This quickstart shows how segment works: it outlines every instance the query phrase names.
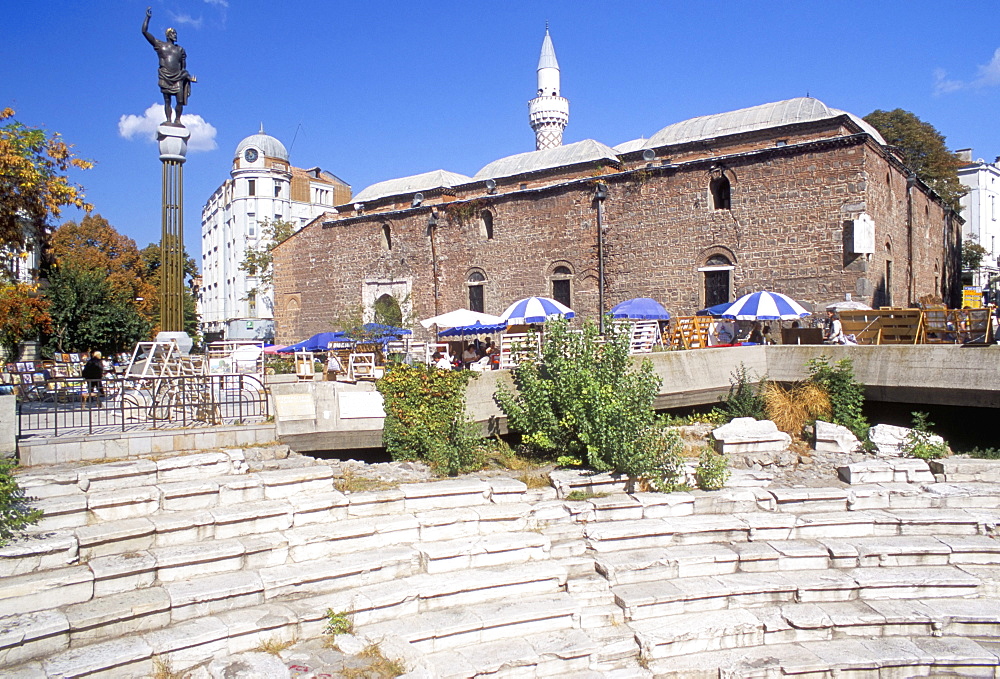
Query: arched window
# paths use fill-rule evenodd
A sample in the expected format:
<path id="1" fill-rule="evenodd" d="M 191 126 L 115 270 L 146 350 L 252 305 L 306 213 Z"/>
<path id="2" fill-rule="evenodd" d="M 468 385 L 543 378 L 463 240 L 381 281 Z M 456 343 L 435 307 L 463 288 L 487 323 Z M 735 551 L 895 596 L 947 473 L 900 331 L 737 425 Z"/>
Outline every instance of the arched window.
<path id="1" fill-rule="evenodd" d="M 469 310 L 481 313 L 485 313 L 485 296 L 484 292 L 486 277 L 481 271 L 474 271 L 469 274 L 467 281 L 469 305 Z"/>
<path id="2" fill-rule="evenodd" d="M 726 209 L 730 209 L 731 205 L 731 185 L 729 180 L 725 175 L 721 175 L 712 179 L 710 183 L 710 191 L 712 198 L 713 208 L 717 210 Z"/>
<path id="3" fill-rule="evenodd" d="M 569 267 L 565 266 L 556 266 L 553 270 L 550 280 L 551 280 L 552 298 L 568 307 L 572 308 L 572 282 L 573 274 Z"/>
<path id="4" fill-rule="evenodd" d="M 493 226 L 494 224 L 493 214 L 488 210 L 483 210 L 480 216 L 480 224 L 481 236 L 485 239 L 492 240 L 494 236 Z"/>
<path id="5" fill-rule="evenodd" d="M 397 327 L 402 326 L 402 313 L 398 301 L 391 294 L 383 294 L 374 301 L 374 322 Z"/>
<path id="6" fill-rule="evenodd" d="M 884 278 L 885 288 L 882 302 L 882 306 L 891 307 L 893 303 L 892 284 L 893 269 L 892 250 L 891 243 L 886 242 L 885 249 L 885 271 Z"/>
<path id="7" fill-rule="evenodd" d="M 734 268 L 732 262 L 726 255 L 716 253 L 710 256 L 699 270 L 703 275 L 703 290 L 704 296 L 703 303 L 706 308 L 731 301 L 732 275 Z"/>
<path id="8" fill-rule="evenodd" d="M 389 224 L 383 224 L 381 227 L 381 240 L 383 249 L 387 251 L 392 251 L 392 243 L 391 228 Z"/>

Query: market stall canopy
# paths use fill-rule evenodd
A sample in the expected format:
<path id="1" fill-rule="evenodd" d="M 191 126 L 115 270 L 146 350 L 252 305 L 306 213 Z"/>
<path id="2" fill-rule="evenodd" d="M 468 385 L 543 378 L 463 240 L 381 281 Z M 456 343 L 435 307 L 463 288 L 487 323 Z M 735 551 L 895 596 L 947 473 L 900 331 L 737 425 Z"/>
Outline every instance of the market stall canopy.
<path id="1" fill-rule="evenodd" d="M 844 300 L 833 303 L 826 306 L 825 309 L 829 311 L 854 310 L 872 310 L 872 307 L 861 302 L 850 300 Z"/>
<path id="2" fill-rule="evenodd" d="M 721 316 L 725 318 L 734 318 L 738 320 L 792 320 L 812 315 L 797 302 L 784 294 L 765 291 L 747 294 L 736 300 Z"/>
<path id="3" fill-rule="evenodd" d="M 277 353 L 293 353 L 297 351 L 304 351 L 323 352 L 327 351 L 329 342 L 342 341 L 349 339 L 343 331 L 327 332 L 317 334 L 304 341 L 277 349 Z"/>
<path id="4" fill-rule="evenodd" d="M 279 345 L 269 345 L 264 347 L 264 353 L 270 355 L 277 354 L 286 347 Z"/>
<path id="5" fill-rule="evenodd" d="M 506 329 L 507 325 L 503 322 L 492 324 L 482 324 L 477 322 L 470 325 L 451 327 L 438 333 L 438 337 L 458 337 L 500 332 Z"/>
<path id="6" fill-rule="evenodd" d="M 644 297 L 642 298 L 635 298 L 624 301 L 612 308 L 611 313 L 612 317 L 618 319 L 645 320 L 669 320 L 671 317 L 670 313 L 658 302 L 651 298 Z"/>
<path id="7" fill-rule="evenodd" d="M 509 325 L 535 324 L 562 317 L 569 319 L 574 317 L 575 313 L 568 307 L 550 298 L 540 297 L 529 297 L 513 303 L 501 314 L 500 318 Z"/>
<path id="8" fill-rule="evenodd" d="M 477 312 L 462 308 L 424 320 L 419 323 L 425 328 L 429 329 L 436 324 L 441 329 L 469 326 L 476 324 L 485 325 L 491 325 L 504 324 L 504 321 L 498 316 Z"/>

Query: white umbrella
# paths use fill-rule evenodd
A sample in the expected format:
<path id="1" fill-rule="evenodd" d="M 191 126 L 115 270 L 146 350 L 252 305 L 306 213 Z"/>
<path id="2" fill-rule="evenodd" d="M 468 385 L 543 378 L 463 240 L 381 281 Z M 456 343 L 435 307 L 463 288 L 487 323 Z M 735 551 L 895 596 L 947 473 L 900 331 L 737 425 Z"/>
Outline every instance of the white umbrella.
<path id="1" fill-rule="evenodd" d="M 832 310 L 836 311 L 847 310 L 872 310 L 872 307 L 860 302 L 852 300 L 843 300 L 838 302 L 833 303 L 826 306 L 826 310 Z"/>
<path id="2" fill-rule="evenodd" d="M 440 329 L 478 325 L 497 325 L 505 322 L 499 316 L 473 311 L 462 308 L 420 321 L 421 326 L 429 329 L 436 324 Z"/>

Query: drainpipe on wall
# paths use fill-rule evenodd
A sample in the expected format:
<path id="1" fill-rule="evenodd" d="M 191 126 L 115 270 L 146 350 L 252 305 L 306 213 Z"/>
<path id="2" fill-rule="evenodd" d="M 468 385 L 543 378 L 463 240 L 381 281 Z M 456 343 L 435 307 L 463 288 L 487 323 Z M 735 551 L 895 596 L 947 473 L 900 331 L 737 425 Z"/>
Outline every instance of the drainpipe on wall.
<path id="1" fill-rule="evenodd" d="M 437 221 L 436 213 L 432 208 L 428 217 L 427 228 L 427 233 L 430 243 L 432 262 L 433 293 L 434 299 L 434 316 L 440 315 L 439 300 L 439 286 L 435 236 Z"/>
<path id="2" fill-rule="evenodd" d="M 604 200 L 607 195 L 607 185 L 602 182 L 598 182 L 595 189 L 594 199 L 597 203 L 597 233 L 599 296 L 599 332 L 603 336 L 605 332 L 605 288 L 604 267 L 603 208 Z"/>
<path id="3" fill-rule="evenodd" d="M 908 175 L 906 185 L 907 207 L 907 265 L 908 279 L 907 304 L 910 305 L 914 304 L 914 282 L 913 249 L 913 212 L 912 189 L 916 184 L 917 176 L 912 173 Z"/>

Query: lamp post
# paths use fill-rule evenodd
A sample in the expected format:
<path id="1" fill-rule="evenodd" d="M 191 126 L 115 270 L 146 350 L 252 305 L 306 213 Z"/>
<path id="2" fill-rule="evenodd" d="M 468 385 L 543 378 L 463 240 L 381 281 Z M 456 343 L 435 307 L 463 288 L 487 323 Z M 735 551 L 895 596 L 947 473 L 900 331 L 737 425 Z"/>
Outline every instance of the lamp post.
<path id="1" fill-rule="evenodd" d="M 599 332 L 603 336 L 605 332 L 605 291 L 604 268 L 603 210 L 604 201 L 607 195 L 607 185 L 602 182 L 598 182 L 595 188 L 594 199 L 597 203 L 597 238 L 598 260 L 598 284 L 599 328 Z"/>

